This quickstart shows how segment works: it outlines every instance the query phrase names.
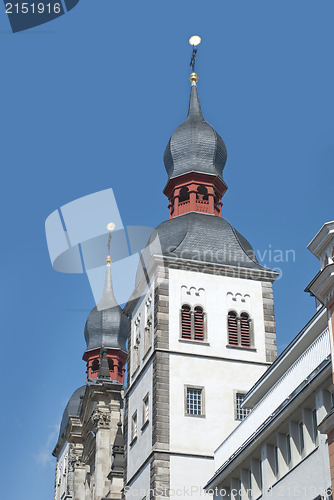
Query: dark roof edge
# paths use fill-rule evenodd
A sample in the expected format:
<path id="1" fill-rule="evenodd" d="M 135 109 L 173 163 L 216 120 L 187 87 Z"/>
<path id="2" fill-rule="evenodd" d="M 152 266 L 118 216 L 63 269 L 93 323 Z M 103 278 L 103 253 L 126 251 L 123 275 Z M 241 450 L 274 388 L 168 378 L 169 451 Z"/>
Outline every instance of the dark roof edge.
<path id="1" fill-rule="evenodd" d="M 320 275 L 322 272 L 320 269 L 318 272 L 308 285 L 306 287 L 304 290 L 304 292 L 309 292 L 311 296 L 314 296 L 312 292 L 310 290 L 311 287 Z"/>

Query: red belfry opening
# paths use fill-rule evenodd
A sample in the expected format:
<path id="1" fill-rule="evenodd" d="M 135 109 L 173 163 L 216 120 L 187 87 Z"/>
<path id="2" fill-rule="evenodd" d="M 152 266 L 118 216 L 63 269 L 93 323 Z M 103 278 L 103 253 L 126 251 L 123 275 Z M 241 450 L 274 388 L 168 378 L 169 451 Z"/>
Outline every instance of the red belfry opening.
<path id="1" fill-rule="evenodd" d="M 116 381 L 124 385 L 125 364 L 127 359 L 127 355 L 121 351 L 111 349 L 107 349 L 107 356 L 109 367 L 110 379 Z M 100 359 L 100 349 L 96 349 L 84 353 L 83 359 L 87 364 L 87 368 L 86 372 L 87 376 L 87 381 L 90 379 L 96 379 L 98 375 L 101 360 Z"/>
<path id="2" fill-rule="evenodd" d="M 169 198 L 169 219 L 192 211 L 210 214 L 218 216 L 222 215 L 222 204 L 221 199 L 227 189 L 226 185 L 217 177 L 210 175 L 192 172 L 170 180 L 165 188 L 164 193 Z"/>

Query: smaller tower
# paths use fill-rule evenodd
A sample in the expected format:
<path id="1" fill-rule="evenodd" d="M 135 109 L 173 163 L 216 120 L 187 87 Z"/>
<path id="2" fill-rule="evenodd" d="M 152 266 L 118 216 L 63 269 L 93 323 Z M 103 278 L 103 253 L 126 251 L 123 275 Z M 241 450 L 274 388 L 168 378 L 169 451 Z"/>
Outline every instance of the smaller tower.
<path id="1" fill-rule="evenodd" d="M 53 453 L 57 460 L 54 500 L 68 499 L 83 500 L 121 499 L 123 486 L 122 451 L 122 433 L 120 422 L 123 418 L 124 378 L 124 366 L 127 358 L 126 341 L 130 324 L 127 316 L 123 313 L 114 296 L 111 277 L 110 236 L 109 236 L 105 283 L 101 299 L 90 313 L 85 326 L 85 338 L 88 345 L 83 357 L 87 364 L 87 383 L 75 391 L 64 411 L 57 443 Z"/>
<path id="2" fill-rule="evenodd" d="M 100 349 L 103 347 L 105 351 L 111 380 L 124 384 L 125 363 L 127 358 L 126 351 L 126 341 L 128 333 L 128 319 L 117 302 L 114 295 L 112 283 L 111 268 L 112 258 L 108 255 L 106 259 L 106 274 L 104 288 L 102 296 L 96 307 L 92 310 L 87 319 L 84 332 L 87 348 L 83 356 L 83 360 L 87 362 L 87 380 L 96 379 L 99 373 L 100 365 Z"/>

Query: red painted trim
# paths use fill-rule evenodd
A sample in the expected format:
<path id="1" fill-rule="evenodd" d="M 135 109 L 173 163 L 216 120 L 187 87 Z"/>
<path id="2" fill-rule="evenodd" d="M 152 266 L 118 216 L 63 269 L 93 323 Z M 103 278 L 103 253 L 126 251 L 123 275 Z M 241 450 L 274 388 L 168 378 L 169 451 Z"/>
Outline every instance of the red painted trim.
<path id="1" fill-rule="evenodd" d="M 197 212 L 211 214 L 217 216 L 221 216 L 222 204 L 221 199 L 227 189 L 225 183 L 215 176 L 195 172 L 191 172 L 179 177 L 170 180 L 163 192 L 169 197 L 169 215 L 170 219 L 176 216 L 194 211 Z M 198 188 L 203 185 L 207 191 L 207 195 L 198 193 Z M 184 199 L 185 194 L 183 188 L 187 188 L 188 198 Z M 183 201 L 180 201 L 181 194 Z M 219 200 L 216 204 L 215 199 Z"/>
<path id="2" fill-rule="evenodd" d="M 192 181 L 198 184 L 208 184 L 213 186 L 224 194 L 228 188 L 226 184 L 220 179 L 216 176 L 203 173 L 195 172 L 191 172 L 181 176 L 171 179 L 167 184 L 163 192 L 169 199 L 173 190 L 176 186 L 181 187 L 188 184 Z"/>
<path id="3" fill-rule="evenodd" d="M 124 352 L 119 350 L 107 349 L 107 358 L 113 366 L 110 370 L 110 375 L 111 379 L 119 382 L 124 385 L 125 364 L 127 360 L 127 356 Z M 95 349 L 84 353 L 83 360 L 86 361 L 87 371 L 86 369 L 87 379 L 96 379 L 98 374 L 99 369 L 93 370 L 93 364 L 95 360 L 99 362 L 100 360 L 100 349 Z"/>

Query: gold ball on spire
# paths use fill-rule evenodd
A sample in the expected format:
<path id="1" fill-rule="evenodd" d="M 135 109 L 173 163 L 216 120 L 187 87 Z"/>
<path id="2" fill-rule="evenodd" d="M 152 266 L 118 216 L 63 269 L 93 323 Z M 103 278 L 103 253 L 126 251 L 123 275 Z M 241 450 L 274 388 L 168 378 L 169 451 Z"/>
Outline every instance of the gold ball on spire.
<path id="1" fill-rule="evenodd" d="M 190 82 L 195 82 L 195 83 L 197 82 L 199 77 L 198 76 L 194 71 L 189 77 Z"/>
<path id="2" fill-rule="evenodd" d="M 109 254 L 106 258 L 106 262 L 107 264 L 111 264 L 112 263 L 112 259 L 110 255 Z"/>

